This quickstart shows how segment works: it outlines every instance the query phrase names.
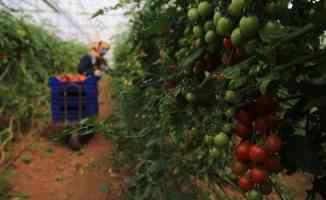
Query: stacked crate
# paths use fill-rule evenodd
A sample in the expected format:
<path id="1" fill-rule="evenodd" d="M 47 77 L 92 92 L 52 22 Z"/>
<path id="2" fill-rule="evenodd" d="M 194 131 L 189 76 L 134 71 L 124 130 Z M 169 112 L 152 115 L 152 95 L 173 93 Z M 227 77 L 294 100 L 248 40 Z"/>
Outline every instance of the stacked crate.
<path id="1" fill-rule="evenodd" d="M 51 89 L 51 102 L 52 118 L 53 122 L 60 123 L 76 123 L 85 118 L 93 116 L 98 113 L 98 98 L 97 83 L 99 78 L 95 76 L 89 76 L 85 81 L 64 82 L 60 80 L 56 77 L 51 77 L 49 80 L 49 85 Z"/>

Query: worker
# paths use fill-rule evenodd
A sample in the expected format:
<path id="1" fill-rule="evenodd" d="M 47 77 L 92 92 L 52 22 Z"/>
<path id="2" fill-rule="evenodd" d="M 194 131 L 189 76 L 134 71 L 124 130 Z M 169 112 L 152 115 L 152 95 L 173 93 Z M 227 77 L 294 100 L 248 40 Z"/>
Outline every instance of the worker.
<path id="1" fill-rule="evenodd" d="M 108 67 L 104 57 L 109 50 L 110 49 L 110 45 L 102 41 L 100 41 L 91 47 L 91 52 L 85 55 L 81 58 L 77 68 L 78 68 L 78 73 L 81 74 L 88 76 L 91 75 L 101 76 L 102 71 L 103 71 Z"/>

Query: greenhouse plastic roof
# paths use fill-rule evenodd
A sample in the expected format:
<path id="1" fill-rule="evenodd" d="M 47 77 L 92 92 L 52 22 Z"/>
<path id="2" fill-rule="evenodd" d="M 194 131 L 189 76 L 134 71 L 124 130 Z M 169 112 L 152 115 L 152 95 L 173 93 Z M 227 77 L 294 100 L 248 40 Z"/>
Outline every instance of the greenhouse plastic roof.
<path id="1" fill-rule="evenodd" d="M 97 41 L 99 40 L 112 41 L 116 35 L 127 29 L 128 18 L 122 14 L 126 11 L 121 9 L 109 11 L 105 15 L 99 16 L 93 19 L 90 17 L 100 9 L 111 7 L 118 3 L 118 0 L 0 0 L 0 3 L 4 6 L 11 9 L 15 13 L 26 18 L 30 18 L 34 22 L 43 26 L 54 32 L 63 38 L 77 40 L 86 43 Z"/>

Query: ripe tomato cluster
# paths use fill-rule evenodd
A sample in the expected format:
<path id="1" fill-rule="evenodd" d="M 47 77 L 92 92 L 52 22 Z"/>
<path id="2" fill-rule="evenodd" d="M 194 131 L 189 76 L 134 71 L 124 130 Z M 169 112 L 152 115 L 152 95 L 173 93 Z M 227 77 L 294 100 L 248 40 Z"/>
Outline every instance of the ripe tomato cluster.
<path id="1" fill-rule="evenodd" d="M 254 103 L 245 106 L 236 113 L 236 117 L 235 134 L 241 141 L 235 148 L 234 154 L 235 160 L 231 167 L 234 174 L 239 175 L 238 184 L 241 189 L 246 192 L 251 191 L 254 187 L 256 185 L 261 187 L 269 183 L 269 175 L 279 172 L 281 169 L 281 164 L 279 156 L 282 146 L 282 141 L 279 135 L 275 133 L 278 126 L 278 119 L 277 115 L 278 107 L 278 102 L 276 98 L 270 95 L 260 95 Z M 273 190 L 265 190 L 269 193 Z"/>

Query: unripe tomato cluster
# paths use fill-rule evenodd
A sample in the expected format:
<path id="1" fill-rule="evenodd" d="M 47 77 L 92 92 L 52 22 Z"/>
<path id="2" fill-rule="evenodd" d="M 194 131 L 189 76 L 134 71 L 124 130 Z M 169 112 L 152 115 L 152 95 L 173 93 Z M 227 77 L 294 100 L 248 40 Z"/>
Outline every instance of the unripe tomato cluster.
<path id="1" fill-rule="evenodd" d="M 185 31 L 185 35 L 188 36 L 192 31 L 192 36 L 194 40 L 192 47 L 197 48 L 202 46 L 205 42 L 210 49 L 219 49 L 212 51 L 212 56 L 220 62 L 210 63 L 211 64 L 222 63 L 227 66 L 233 65 L 241 61 L 254 52 L 260 41 L 258 34 L 260 32 L 266 35 L 272 35 L 283 30 L 282 25 L 277 21 L 287 9 L 288 0 L 282 1 L 271 1 L 265 3 L 264 16 L 259 18 L 249 10 L 255 7 L 256 2 L 251 0 L 232 0 L 229 4 L 225 5 L 226 9 L 219 6 L 215 7 L 213 1 L 202 1 L 195 5 L 189 8 L 187 14 L 190 24 Z M 200 59 L 194 66 L 194 71 L 198 71 L 205 70 L 205 67 L 199 67 L 203 66 L 202 59 Z"/>
<path id="2" fill-rule="evenodd" d="M 235 115 L 236 122 L 235 123 L 235 131 L 236 137 L 240 139 L 240 143 L 235 146 L 234 155 L 235 160 L 231 166 L 233 173 L 239 176 L 238 182 L 239 186 L 243 191 L 248 192 L 254 189 L 254 186 L 261 187 L 268 184 L 269 176 L 273 173 L 279 172 L 281 169 L 281 163 L 279 158 L 282 145 L 282 141 L 280 137 L 276 132 L 278 125 L 278 119 L 277 114 L 278 106 L 278 102 L 276 98 L 270 95 L 262 95 L 257 98 L 255 102 L 247 105 L 240 109 Z"/>
<path id="3" fill-rule="evenodd" d="M 211 135 L 205 135 L 204 139 L 204 143 L 209 146 L 209 157 L 212 159 L 216 159 L 221 158 L 223 154 L 226 147 L 228 146 L 229 142 L 229 137 L 226 133 L 222 132 L 217 133 L 219 134 Z"/>

